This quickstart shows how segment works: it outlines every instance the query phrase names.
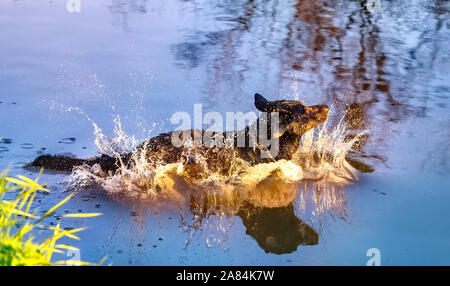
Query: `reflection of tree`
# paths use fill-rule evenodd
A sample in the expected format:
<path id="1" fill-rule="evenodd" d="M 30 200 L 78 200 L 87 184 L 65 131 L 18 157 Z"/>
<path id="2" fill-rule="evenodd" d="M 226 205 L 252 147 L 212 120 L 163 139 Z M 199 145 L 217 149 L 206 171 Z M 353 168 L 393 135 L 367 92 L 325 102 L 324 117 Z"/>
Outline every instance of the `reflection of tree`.
<path id="1" fill-rule="evenodd" d="M 219 44 L 223 42 L 223 34 L 219 32 L 212 32 L 208 33 L 199 33 L 193 36 L 186 41 L 172 46 L 171 49 L 174 54 L 178 66 L 182 68 L 194 68 L 198 67 L 201 62 L 207 55 L 208 49 Z"/>
<path id="2" fill-rule="evenodd" d="M 128 31 L 129 29 L 128 22 L 128 18 L 129 14 L 140 13 L 142 14 L 147 13 L 147 0 L 111 0 L 111 4 L 108 6 L 110 11 L 114 16 L 114 23 L 123 27 L 124 30 Z"/>
<path id="3" fill-rule="evenodd" d="M 282 49 L 282 71 L 280 78 L 281 84 L 287 80 L 296 82 L 308 87 L 308 90 L 320 89 L 322 96 L 327 98 L 326 103 L 332 103 L 337 114 L 345 114 L 345 122 L 347 128 L 356 132 L 370 128 L 372 137 L 377 132 L 372 125 L 375 116 L 384 118 L 377 122 L 378 131 L 384 130 L 384 125 L 397 120 L 402 117 L 403 106 L 392 94 L 386 68 L 387 57 L 384 51 L 379 38 L 379 29 L 372 19 L 373 15 L 365 10 L 365 1 L 360 1 L 360 5 L 352 5 L 336 9 L 336 4 L 331 1 L 310 1 L 298 0 L 296 6 L 296 13 L 288 28 L 289 32 Z M 357 146 L 360 151 L 369 138 L 365 136 Z M 340 24 L 335 21 L 336 17 L 344 21 Z M 347 19 L 338 14 L 347 14 Z M 378 136 L 382 136 L 385 132 L 379 132 Z M 350 134 L 349 139 L 354 136 Z"/>
<path id="4" fill-rule="evenodd" d="M 215 21 L 220 26 L 216 31 L 200 32 L 189 35 L 185 42 L 175 45 L 172 49 L 178 64 L 184 67 L 195 68 L 203 61 L 206 65 L 207 74 L 205 92 L 207 96 L 205 100 L 211 106 L 217 103 L 217 98 L 233 103 L 237 103 L 242 99 L 242 95 L 248 93 L 242 88 L 247 77 L 250 66 L 254 63 L 258 53 L 277 57 L 277 53 L 268 48 L 268 42 L 274 41 L 271 36 L 278 33 L 272 25 L 276 23 L 278 1 L 256 1 L 252 0 L 230 1 L 225 0 L 212 2 L 192 1 L 197 6 L 206 6 L 206 10 L 213 11 Z M 254 35 L 259 35 L 255 40 Z"/>

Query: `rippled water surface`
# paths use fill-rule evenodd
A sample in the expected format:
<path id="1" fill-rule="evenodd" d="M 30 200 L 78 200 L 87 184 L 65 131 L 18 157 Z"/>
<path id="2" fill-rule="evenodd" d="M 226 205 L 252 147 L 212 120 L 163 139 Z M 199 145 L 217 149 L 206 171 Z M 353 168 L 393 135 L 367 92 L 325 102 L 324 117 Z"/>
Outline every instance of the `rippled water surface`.
<path id="1" fill-rule="evenodd" d="M 380 249 L 382 265 L 450 265 L 450 2 L 435 0 L 399 1 L 381 0 L 381 11 L 368 12 L 365 1 L 211 1 L 81 0 L 81 13 L 68 13 L 65 1 L 2 0 L 0 6 L 0 169 L 10 168 L 10 175 L 24 174 L 34 178 L 38 174 L 23 167 L 40 154 L 71 154 L 81 158 L 95 156 L 112 145 L 126 149 L 147 138 L 176 128 L 168 121 L 173 113 L 183 111 L 193 114 L 194 103 L 202 103 L 204 112 L 254 111 L 253 94 L 258 91 L 270 100 L 296 99 L 308 105 L 325 104 L 331 109 L 324 133 L 307 134 L 296 161 L 256 166 L 233 178 L 247 183 L 276 169 L 279 176 L 296 182 L 268 183 L 263 193 L 241 192 L 228 193 L 229 180 L 214 181 L 213 192 L 200 192 L 205 184 L 184 186 L 191 195 L 155 204 L 117 192 L 117 180 L 122 184 L 131 182 L 117 176 L 82 189 L 60 212 L 103 212 L 102 217 L 68 222 L 65 227 L 89 226 L 72 245 L 80 247 L 82 260 L 96 261 L 106 255 L 113 265 L 323 265 L 365 265 L 369 258 L 365 255 L 370 248 Z M 41 198 L 42 210 L 61 200 L 80 174 L 66 174 L 47 172 L 40 177 L 54 193 Z M 310 151 L 320 149 L 342 155 L 339 164 L 311 160 Z M 173 181 L 177 166 L 166 166 L 164 176 Z"/>

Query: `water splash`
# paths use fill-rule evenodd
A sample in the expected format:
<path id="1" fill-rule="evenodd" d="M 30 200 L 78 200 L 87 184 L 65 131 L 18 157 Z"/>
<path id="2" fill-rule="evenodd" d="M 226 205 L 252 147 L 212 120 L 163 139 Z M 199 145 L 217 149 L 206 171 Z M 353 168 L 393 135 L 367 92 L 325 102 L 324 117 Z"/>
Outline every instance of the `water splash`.
<path id="1" fill-rule="evenodd" d="M 206 164 L 206 158 L 200 153 L 192 153 L 195 149 L 187 149 L 185 156 L 195 155 L 199 163 L 194 176 L 193 171 L 181 163 L 166 164 L 157 160 L 150 161 L 146 155 L 146 148 L 135 148 L 138 142 L 134 136 L 129 136 L 123 131 L 120 118 L 116 116 L 114 132 L 115 138 L 110 138 L 103 134 L 102 130 L 94 123 L 95 142 L 99 153 L 120 158 L 121 154 L 132 152 L 132 164 L 127 166 L 123 165 L 115 174 L 104 175 L 98 166 L 89 167 L 83 166 L 74 169 L 69 183 L 74 187 L 84 187 L 92 183 L 100 184 L 108 193 L 144 200 L 185 202 L 187 197 L 193 194 L 205 196 L 214 196 L 219 203 L 235 202 L 235 207 L 239 208 L 239 202 L 249 202 L 257 206 L 268 207 L 279 207 L 287 205 L 298 196 L 300 182 L 313 182 L 322 186 L 343 186 L 358 180 L 356 170 L 348 164 L 345 158 L 347 153 L 363 133 L 347 142 L 344 139 L 347 134 L 342 120 L 331 132 L 325 124 L 318 128 L 309 131 L 303 135 L 301 145 L 291 161 L 281 160 L 276 162 L 260 164 L 253 166 L 237 157 L 232 148 L 225 148 L 221 151 L 221 162 L 228 162 L 230 167 L 228 173 L 224 174 Z M 232 208 L 231 212 L 237 211 Z"/>
<path id="2" fill-rule="evenodd" d="M 300 146 L 294 157 L 294 162 L 301 167 L 304 172 L 303 180 L 318 181 L 322 181 L 322 183 L 331 183 L 339 185 L 344 185 L 352 183 L 358 179 L 356 170 L 347 162 L 346 157 L 352 147 L 367 131 L 361 132 L 348 141 L 345 139 L 348 134 L 342 118 L 337 126 L 330 131 L 327 125 L 327 121 L 315 130 L 311 130 L 303 135 Z"/>
<path id="3" fill-rule="evenodd" d="M 104 174 L 99 165 L 75 167 L 68 182 L 72 188 L 84 188 L 93 184 L 99 185 L 111 195 L 146 203 L 151 209 L 160 208 L 190 209 L 182 220 L 182 227 L 188 235 L 186 246 L 199 231 L 209 247 L 221 245 L 226 239 L 228 229 L 232 226 L 231 217 L 237 215 L 249 204 L 255 207 L 264 208 L 285 207 L 292 203 L 298 211 L 302 211 L 302 216 L 308 212 L 314 217 L 319 219 L 326 214 L 346 219 L 348 210 L 343 187 L 358 180 L 357 172 L 346 160 L 346 155 L 365 132 L 359 134 L 349 141 L 345 140 L 347 133 L 343 121 L 331 129 L 325 124 L 304 134 L 299 148 L 290 161 L 284 160 L 268 163 L 252 165 L 236 156 L 235 150 L 231 148 L 224 148 L 217 153 L 219 158 L 216 168 L 207 163 L 205 156 L 194 148 L 185 150 L 185 156 L 195 156 L 198 163 L 195 170 L 191 170 L 188 165 L 181 163 L 167 164 L 155 158 L 149 160 L 146 147 L 136 148 L 137 140 L 123 131 L 120 118 L 115 118 L 114 138 L 107 137 L 98 126 L 94 124 L 95 143 L 99 153 L 120 158 L 121 154 L 132 152 L 132 164 L 122 164 L 121 168 L 113 174 Z M 219 172 L 225 163 L 228 167 L 228 173 Z"/>
<path id="4" fill-rule="evenodd" d="M 129 136 L 123 131 L 121 123 L 119 116 L 116 116 L 113 121 L 115 126 L 114 131 L 115 137 L 111 138 L 103 134 L 102 128 L 101 130 L 96 123 L 93 123 L 94 128 L 95 142 L 94 140 L 98 153 L 114 157 L 118 157 L 122 154 L 125 154 L 133 151 L 133 149 L 137 146 L 138 142 L 134 136 Z"/>

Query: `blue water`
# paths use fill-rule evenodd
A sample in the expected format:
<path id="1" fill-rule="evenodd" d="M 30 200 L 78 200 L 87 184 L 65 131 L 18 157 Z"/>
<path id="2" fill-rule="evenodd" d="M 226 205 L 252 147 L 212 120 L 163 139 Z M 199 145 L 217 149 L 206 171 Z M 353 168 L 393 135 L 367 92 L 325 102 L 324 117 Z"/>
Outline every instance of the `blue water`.
<path id="1" fill-rule="evenodd" d="M 174 129 L 168 119 L 176 111 L 193 112 L 194 103 L 203 103 L 204 112 L 254 111 L 252 95 L 258 91 L 270 99 L 298 99 L 309 105 L 326 104 L 331 107 L 330 125 L 345 115 L 345 124 L 352 134 L 368 130 L 359 158 L 376 170 L 372 173 L 361 173 L 358 181 L 344 189 L 349 211 L 347 219 L 330 218 L 313 227 L 319 234 L 319 244 L 300 246 L 295 252 L 279 255 L 265 252 L 253 237 L 248 235 L 240 217 L 234 217 L 222 243 L 208 246 L 207 238 L 216 233 L 207 229 L 191 233 L 179 226 L 183 222 L 177 210 L 153 211 L 139 205 L 110 197 L 99 189 L 90 189 L 78 195 L 62 209 L 70 211 L 103 212 L 101 217 L 69 222 L 69 227 L 88 226 L 77 241 L 66 241 L 80 248 L 82 260 L 96 261 L 106 255 L 110 264 L 119 265 L 365 265 L 369 258 L 365 254 L 370 247 L 380 249 L 382 265 L 450 265 L 450 32 L 449 1 L 381 1 L 381 11 L 370 13 L 365 7 L 365 1 L 183 1 L 81 0 L 81 13 L 67 13 L 65 0 L 46 1 L 32 0 L 13 1 L 2 0 L 0 7 L 0 137 L 13 140 L 0 143 L 0 169 L 10 168 L 10 175 L 24 174 L 34 178 L 37 174 L 22 167 L 41 153 L 70 153 L 83 158 L 97 155 L 92 123 L 99 125 L 106 134 L 112 135 L 115 117 L 120 116 L 124 131 L 140 139 Z M 41 210 L 51 206 L 67 195 L 63 182 L 69 175 L 46 173 L 40 179 L 53 193 L 42 198 Z"/>

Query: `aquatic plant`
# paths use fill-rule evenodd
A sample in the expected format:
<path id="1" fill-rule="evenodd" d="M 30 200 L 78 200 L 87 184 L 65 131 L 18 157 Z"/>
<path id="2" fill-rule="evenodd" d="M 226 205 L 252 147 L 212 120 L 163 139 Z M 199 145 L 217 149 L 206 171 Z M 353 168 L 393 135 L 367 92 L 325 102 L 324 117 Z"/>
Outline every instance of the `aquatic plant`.
<path id="1" fill-rule="evenodd" d="M 64 253 L 64 250 L 79 251 L 79 249 L 70 245 L 60 244 L 56 244 L 59 239 L 66 237 L 78 240 L 77 233 L 86 228 L 80 228 L 67 230 L 61 229 L 61 220 L 53 227 L 46 227 L 41 224 L 41 223 L 75 195 L 71 194 L 42 215 L 38 217 L 37 213 L 38 209 L 32 209 L 35 197 L 40 192 L 50 192 L 43 185 L 38 184 L 38 178 L 32 180 L 26 177 L 18 175 L 17 178 L 8 177 L 6 171 L 0 174 L 0 266 L 37 266 L 60 265 L 90 265 L 91 263 L 70 260 L 52 261 L 53 254 L 58 253 Z M 36 242 L 32 232 L 44 228 L 53 229 L 53 233 L 42 243 Z M 102 215 L 99 213 L 79 213 L 62 215 L 62 218 L 79 218 L 92 217 Z M 8 193 L 13 199 L 6 199 Z"/>

